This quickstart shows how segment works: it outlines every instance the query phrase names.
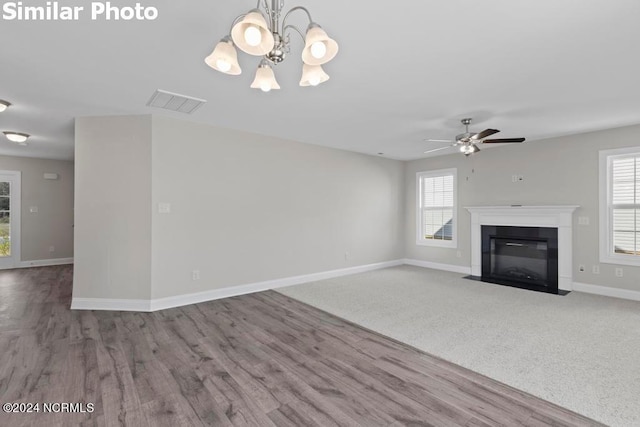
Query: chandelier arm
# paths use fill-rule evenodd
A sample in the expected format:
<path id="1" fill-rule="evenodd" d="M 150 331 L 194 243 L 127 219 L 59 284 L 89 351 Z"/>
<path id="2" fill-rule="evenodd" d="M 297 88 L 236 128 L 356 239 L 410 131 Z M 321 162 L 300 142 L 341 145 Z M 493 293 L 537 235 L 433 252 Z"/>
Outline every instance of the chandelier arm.
<path id="1" fill-rule="evenodd" d="M 283 29 L 283 35 L 286 35 L 286 30 L 288 29 L 292 29 L 296 31 L 301 37 L 304 43 L 305 39 L 305 37 L 301 30 L 299 29 L 295 26 L 290 24 L 291 25 L 286 25 Z"/>
<path id="2" fill-rule="evenodd" d="M 237 23 L 247 15 L 246 13 L 238 16 L 233 20 L 231 25 L 230 28 L 229 35 L 231 34 L 232 30 L 236 23 Z"/>
<path id="3" fill-rule="evenodd" d="M 286 25 L 287 19 L 291 13 L 297 10 L 301 10 L 305 12 L 309 20 L 310 24 L 314 22 L 312 18 L 310 13 L 307 8 L 300 6 L 296 6 L 288 11 L 284 18 L 282 23 L 283 27 L 283 34 L 284 32 L 284 28 L 286 28 Z"/>
<path id="4" fill-rule="evenodd" d="M 269 8 L 268 1 L 266 0 L 262 0 L 263 6 L 264 9 L 267 16 L 271 21 L 272 11 L 270 7 Z M 260 9 L 260 6 L 261 0 L 257 0 L 257 4 L 256 9 Z"/>

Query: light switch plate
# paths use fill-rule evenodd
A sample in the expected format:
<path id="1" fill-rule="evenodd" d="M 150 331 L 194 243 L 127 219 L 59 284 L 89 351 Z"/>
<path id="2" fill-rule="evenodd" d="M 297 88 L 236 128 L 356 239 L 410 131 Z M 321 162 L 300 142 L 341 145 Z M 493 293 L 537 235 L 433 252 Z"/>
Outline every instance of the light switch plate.
<path id="1" fill-rule="evenodd" d="M 158 206 L 158 213 L 164 214 L 168 214 L 171 213 L 171 204 L 169 203 L 159 203 Z"/>
<path id="2" fill-rule="evenodd" d="M 38 213 L 38 208 L 37 206 L 33 206 L 29 208 L 29 212 L 32 213 Z"/>
<path id="3" fill-rule="evenodd" d="M 590 223 L 590 218 L 586 216 L 580 216 L 578 219 L 578 224 L 581 225 L 589 225 Z"/>

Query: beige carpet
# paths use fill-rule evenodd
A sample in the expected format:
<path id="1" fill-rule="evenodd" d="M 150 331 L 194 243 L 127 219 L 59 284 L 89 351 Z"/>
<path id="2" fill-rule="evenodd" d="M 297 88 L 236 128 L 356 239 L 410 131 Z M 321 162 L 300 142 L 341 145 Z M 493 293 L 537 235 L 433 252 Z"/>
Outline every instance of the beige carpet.
<path id="1" fill-rule="evenodd" d="M 459 274 L 407 266 L 402 266 L 280 289 L 279 292 L 473 370 L 612 426 L 640 426 L 640 303 L 574 292 L 564 297 L 471 281 Z"/>

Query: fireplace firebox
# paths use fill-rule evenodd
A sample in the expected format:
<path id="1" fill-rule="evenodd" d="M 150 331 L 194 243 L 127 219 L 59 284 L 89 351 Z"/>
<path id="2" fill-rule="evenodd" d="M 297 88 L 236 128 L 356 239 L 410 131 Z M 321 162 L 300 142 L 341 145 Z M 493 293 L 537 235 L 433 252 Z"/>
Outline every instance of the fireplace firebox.
<path id="1" fill-rule="evenodd" d="M 481 229 L 482 241 L 482 281 L 549 293 L 558 294 L 558 228 L 534 227 L 495 226 L 483 225 Z"/>

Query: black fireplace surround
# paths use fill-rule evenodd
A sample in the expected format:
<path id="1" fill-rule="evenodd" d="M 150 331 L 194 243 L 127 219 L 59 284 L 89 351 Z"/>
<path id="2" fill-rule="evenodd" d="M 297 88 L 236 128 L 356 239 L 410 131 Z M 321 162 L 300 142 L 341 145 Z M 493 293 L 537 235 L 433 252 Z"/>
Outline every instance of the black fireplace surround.
<path id="1" fill-rule="evenodd" d="M 549 293 L 558 294 L 558 228 L 498 226 L 482 226 L 481 228 L 482 240 L 482 281 Z"/>

